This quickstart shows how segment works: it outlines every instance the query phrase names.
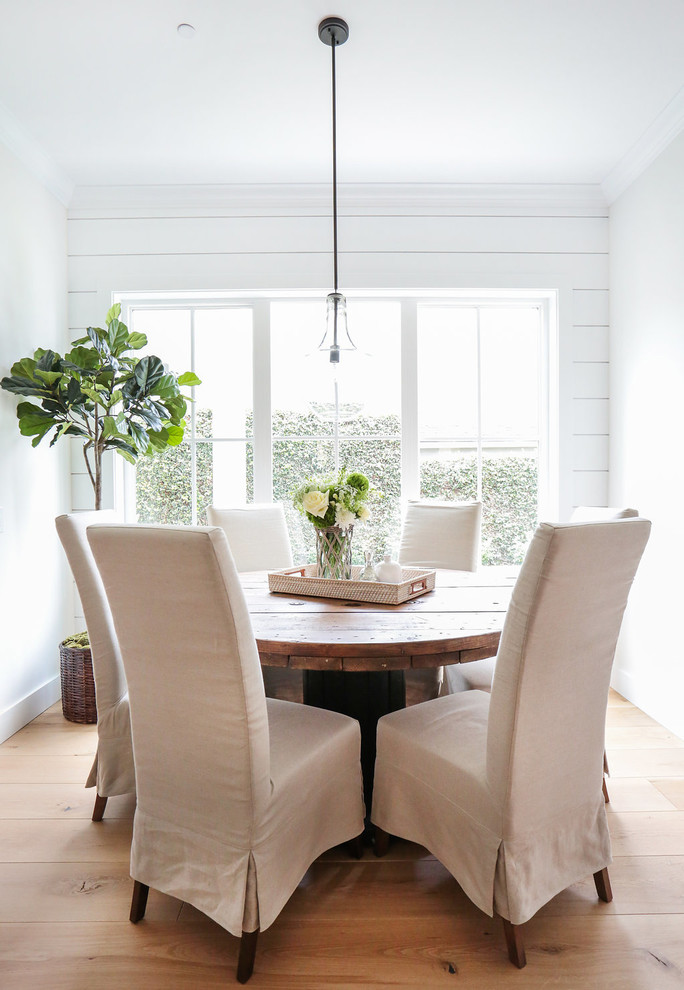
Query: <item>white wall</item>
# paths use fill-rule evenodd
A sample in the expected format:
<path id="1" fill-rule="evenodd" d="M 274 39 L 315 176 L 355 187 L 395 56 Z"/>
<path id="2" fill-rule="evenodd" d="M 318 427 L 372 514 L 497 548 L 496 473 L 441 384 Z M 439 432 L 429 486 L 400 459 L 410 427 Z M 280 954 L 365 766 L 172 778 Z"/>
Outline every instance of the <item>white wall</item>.
<path id="1" fill-rule="evenodd" d="M 49 450 L 46 440 L 34 450 L 29 439 L 20 436 L 17 426 L 15 396 L 0 390 L 0 506 L 2 510 L 2 530 L 0 534 L 0 628 L 3 642 L 0 652 L 0 740 L 4 739 L 60 697 L 58 642 L 73 630 L 71 581 L 54 526 L 54 516 L 68 509 L 68 451 L 63 443 Z M 0 374 L 7 375 L 12 364 L 41 346 L 63 352 L 66 340 L 67 284 L 66 241 L 66 210 L 4 146 L 0 144 Z"/>
<path id="2" fill-rule="evenodd" d="M 560 518 L 567 518 L 573 505 L 608 503 L 608 210 L 594 187 L 341 186 L 340 191 L 340 281 L 343 289 L 515 288 L 558 289 L 560 304 Z M 88 324 L 101 325 L 113 291 L 195 290 L 220 291 L 315 289 L 328 293 L 332 276 L 330 192 L 326 187 L 136 187 L 78 189 L 69 211 L 69 318 L 71 333 L 81 332 Z M 86 477 L 77 465 L 74 477 L 74 508 L 86 508 L 91 502 Z"/>
<path id="3" fill-rule="evenodd" d="M 681 507 L 684 485 L 684 133 L 678 137 L 611 207 L 611 502 L 634 505 L 653 522 L 652 535 L 635 582 L 616 663 L 614 684 L 625 696 L 680 736 L 684 736 L 684 651 L 681 634 L 684 540 L 684 514 Z"/>

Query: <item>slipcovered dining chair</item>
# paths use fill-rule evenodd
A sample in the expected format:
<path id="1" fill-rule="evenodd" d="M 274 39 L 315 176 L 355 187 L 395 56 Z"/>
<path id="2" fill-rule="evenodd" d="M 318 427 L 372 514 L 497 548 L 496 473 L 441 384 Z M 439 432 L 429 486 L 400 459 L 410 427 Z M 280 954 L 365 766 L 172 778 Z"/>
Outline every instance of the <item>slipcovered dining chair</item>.
<path id="1" fill-rule="evenodd" d="M 401 565 L 425 568 L 441 568 L 471 571 L 477 570 L 480 560 L 480 538 L 482 506 L 481 502 L 442 502 L 434 500 L 410 500 L 403 521 L 398 560 Z M 410 669 L 405 672 L 406 700 L 409 705 L 437 697 L 440 692 L 444 675 L 443 667 L 421 670 Z"/>
<path id="2" fill-rule="evenodd" d="M 376 851 L 384 853 L 390 833 L 422 844 L 446 866 L 475 905 L 491 917 L 496 911 L 503 919 L 510 960 L 521 968 L 526 962 L 520 927 L 561 890 L 593 873 L 600 899 L 611 900 L 607 868 L 611 861 L 610 839 L 600 785 L 609 681 L 617 638 L 630 587 L 650 532 L 650 521 L 638 518 L 581 524 L 539 524 L 527 551 L 504 623 L 491 695 L 480 691 L 462 692 L 392 713 L 379 720 L 371 820 L 378 826 Z"/>
<path id="3" fill-rule="evenodd" d="M 135 882 L 130 917 L 136 924 L 144 915 L 149 886 L 192 904 L 240 939 L 237 977 L 244 983 L 252 973 L 258 932 L 271 926 L 315 858 L 328 848 L 358 838 L 364 829 L 359 724 L 354 719 L 329 711 L 265 698 L 257 649 L 240 581 L 223 530 L 213 527 L 91 526 L 87 535 L 106 588 L 128 677 L 137 792 L 131 852 L 131 874 Z"/>
<path id="4" fill-rule="evenodd" d="M 607 520 L 630 518 L 638 517 L 639 513 L 637 509 L 627 507 L 621 508 L 617 507 L 587 506 L 576 506 L 570 517 L 570 522 L 609 521 Z"/>
<path id="5" fill-rule="evenodd" d="M 86 527 L 93 522 L 117 522 L 117 514 L 109 509 L 65 514 L 56 518 L 56 528 L 68 560 L 81 602 L 90 644 L 97 713 L 97 749 L 94 763 L 86 782 L 85 787 L 97 787 L 92 821 L 101 821 L 108 797 L 135 792 L 135 776 L 131 740 L 129 704 L 126 679 L 111 613 L 102 582 L 86 536 Z"/>
<path id="6" fill-rule="evenodd" d="M 293 561 L 290 539 L 282 503 L 248 503 L 222 508 L 211 505 L 207 507 L 207 518 L 209 525 L 221 527 L 226 535 L 238 572 L 273 570 L 292 567 Z M 263 667 L 263 676 L 266 695 L 284 700 L 303 701 L 303 671 L 287 668 Z"/>
<path id="7" fill-rule="evenodd" d="M 410 500 L 403 521 L 398 560 L 400 564 L 426 568 L 442 568 L 473 571 L 478 569 L 482 506 L 481 502 L 442 502 L 434 500 Z"/>
<path id="8" fill-rule="evenodd" d="M 207 518 L 209 526 L 219 526 L 224 530 L 238 571 L 243 572 L 292 567 L 293 561 L 289 536 L 282 503 L 252 503 L 222 508 L 211 505 L 207 507 Z"/>
<path id="9" fill-rule="evenodd" d="M 447 693 L 454 693 L 467 690 L 479 690 L 490 691 L 496 662 L 495 656 L 467 663 L 450 665 L 446 673 L 446 685 Z M 631 508 L 584 506 L 576 506 L 570 517 L 570 523 L 597 521 L 605 521 L 638 517 L 638 510 Z M 609 795 L 604 775 L 609 775 L 609 768 L 606 756 L 604 752 L 604 774 L 602 789 L 605 801 L 609 802 Z"/>
<path id="10" fill-rule="evenodd" d="M 473 689 L 490 691 L 494 671 L 495 657 L 462 664 L 451 665 L 446 674 L 446 686 L 449 693 Z M 626 508 L 586 506 L 579 506 L 574 509 L 569 522 L 606 521 L 616 519 L 638 517 L 637 509 Z"/>

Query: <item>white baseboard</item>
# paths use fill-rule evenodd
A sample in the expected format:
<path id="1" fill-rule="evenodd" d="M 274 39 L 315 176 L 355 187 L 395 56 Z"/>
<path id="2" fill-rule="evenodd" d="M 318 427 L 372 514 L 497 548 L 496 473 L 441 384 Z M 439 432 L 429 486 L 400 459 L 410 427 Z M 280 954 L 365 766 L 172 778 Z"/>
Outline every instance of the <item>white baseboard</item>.
<path id="1" fill-rule="evenodd" d="M 3 742 L 56 702 L 61 697 L 61 688 L 60 677 L 57 676 L 44 684 L 26 697 L 0 714 L 0 742 Z"/>
<path id="2" fill-rule="evenodd" d="M 684 719 L 678 690 L 669 693 L 663 691 L 648 678 L 644 681 L 632 673 L 618 669 L 614 669 L 611 685 L 617 692 L 634 705 L 680 738 L 684 739 Z"/>

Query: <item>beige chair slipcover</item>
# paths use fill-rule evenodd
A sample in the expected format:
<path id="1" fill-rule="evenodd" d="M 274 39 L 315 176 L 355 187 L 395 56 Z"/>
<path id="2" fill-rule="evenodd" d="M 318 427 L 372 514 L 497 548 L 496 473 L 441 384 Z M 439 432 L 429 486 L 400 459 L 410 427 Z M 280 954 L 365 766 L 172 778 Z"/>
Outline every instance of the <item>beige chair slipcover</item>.
<path id="1" fill-rule="evenodd" d="M 448 667 L 445 676 L 445 683 L 446 693 L 454 693 L 467 690 L 481 690 L 490 691 L 495 667 L 495 657 L 484 659 L 463 664 L 455 664 Z M 608 520 L 638 517 L 638 510 L 631 508 L 603 507 L 588 506 L 579 506 L 574 509 L 569 522 L 609 521 Z"/>
<path id="2" fill-rule="evenodd" d="M 107 797 L 135 791 L 135 776 L 131 740 L 129 704 L 126 679 L 111 613 L 102 582 L 86 536 L 86 527 L 94 522 L 103 523 L 118 521 L 116 513 L 109 510 L 100 510 L 61 515 L 56 518 L 56 527 L 71 569 L 82 605 L 90 643 L 97 710 L 97 750 L 94 763 L 86 782 L 86 787 L 97 786 L 97 795 L 93 820 L 101 820 Z"/>
<path id="3" fill-rule="evenodd" d="M 536 530 L 520 572 L 504 624 L 491 695 L 477 690 L 450 695 L 385 716 L 379 722 L 371 820 L 384 831 L 421 843 L 445 865 L 471 899 L 487 915 L 497 912 L 515 926 L 527 921 L 549 899 L 575 881 L 603 870 L 611 861 L 610 842 L 601 787 L 606 708 L 615 646 L 631 583 L 650 532 L 650 522 L 640 518 L 574 525 L 542 523 Z"/>
<path id="4" fill-rule="evenodd" d="M 411 500 L 408 504 L 403 523 L 398 561 L 404 566 L 475 571 L 479 565 L 481 517 L 482 507 L 481 502 L 443 502 L 432 500 L 415 501 Z M 443 682 L 444 668 L 405 671 L 406 701 L 408 705 L 435 698 L 439 695 Z"/>
<path id="5" fill-rule="evenodd" d="M 219 526 L 224 530 L 238 571 L 242 572 L 279 569 L 293 566 L 293 561 L 289 536 L 282 503 L 253 503 L 222 508 L 211 505 L 207 507 L 207 519 L 210 526 Z"/>
<path id="6" fill-rule="evenodd" d="M 576 506 L 570 517 L 570 522 L 609 521 L 607 520 L 638 517 L 639 514 L 637 509 L 626 507 L 622 508 L 614 507 L 584 506 Z"/>
<path id="7" fill-rule="evenodd" d="M 479 556 L 482 504 L 478 502 L 444 502 L 429 500 L 409 501 L 403 523 L 398 560 L 400 564 L 426 568 L 443 568 L 474 571 L 479 567 Z"/>
<path id="8" fill-rule="evenodd" d="M 364 829 L 359 726 L 355 720 L 333 712 L 265 698 L 260 663 L 243 592 L 224 532 L 219 527 L 91 526 L 87 534 L 107 591 L 128 678 L 138 794 L 131 852 L 131 874 L 135 880 L 189 902 L 235 935 L 270 927 L 314 859 L 327 848 L 357 837 Z"/>
<path id="9" fill-rule="evenodd" d="M 225 532 L 238 572 L 261 571 L 287 568 L 294 564 L 283 505 L 279 503 L 252 503 L 222 508 L 211 505 L 207 507 L 208 525 L 221 527 Z M 303 702 L 303 671 L 288 668 L 264 667 L 262 671 L 266 695 L 271 698 Z"/>

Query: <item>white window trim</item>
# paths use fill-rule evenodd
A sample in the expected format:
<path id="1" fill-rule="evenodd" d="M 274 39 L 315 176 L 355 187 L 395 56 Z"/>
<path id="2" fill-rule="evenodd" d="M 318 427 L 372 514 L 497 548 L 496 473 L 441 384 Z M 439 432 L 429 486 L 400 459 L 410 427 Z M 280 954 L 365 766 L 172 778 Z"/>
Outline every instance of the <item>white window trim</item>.
<path id="1" fill-rule="evenodd" d="M 402 501 L 420 497 L 420 475 L 417 376 L 415 372 L 417 359 L 418 307 L 423 305 L 486 306 L 539 306 L 541 320 L 538 478 L 540 519 L 556 519 L 559 511 L 559 482 L 564 444 L 558 425 L 564 420 L 562 405 L 561 367 L 560 288 L 538 290 L 521 288 L 433 290 L 346 290 L 346 295 L 355 300 L 401 302 L 401 384 L 402 462 L 401 469 Z M 320 291 L 227 292 L 223 293 L 179 292 L 168 291 L 155 293 L 112 292 L 113 301 L 121 303 L 125 322 L 130 325 L 131 309 L 157 309 L 250 307 L 253 312 L 254 501 L 267 502 L 272 499 L 272 475 L 270 330 L 269 309 L 271 301 L 321 298 Z M 135 519 L 135 470 L 120 458 L 116 458 L 115 505 L 123 510 L 126 519 Z M 193 478 L 193 518 L 195 513 L 195 482 Z"/>

